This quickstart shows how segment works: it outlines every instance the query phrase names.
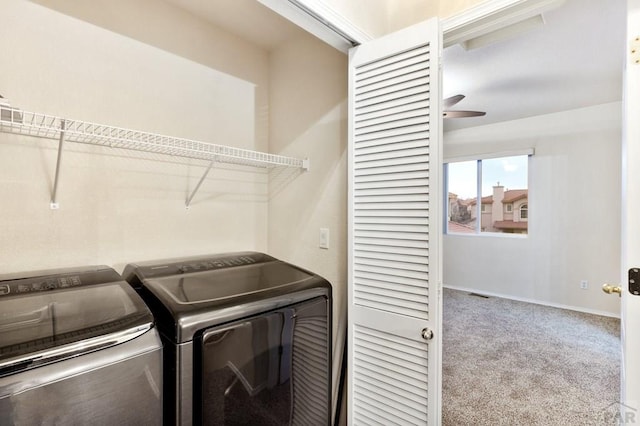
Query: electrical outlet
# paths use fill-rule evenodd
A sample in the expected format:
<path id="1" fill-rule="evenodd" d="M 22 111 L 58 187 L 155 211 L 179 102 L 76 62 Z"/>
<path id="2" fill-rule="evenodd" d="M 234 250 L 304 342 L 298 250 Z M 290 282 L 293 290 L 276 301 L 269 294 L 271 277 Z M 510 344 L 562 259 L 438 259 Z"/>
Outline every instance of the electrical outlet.
<path id="1" fill-rule="evenodd" d="M 320 228 L 319 241 L 319 247 L 325 249 L 329 249 L 330 233 L 328 228 Z"/>
<path id="2" fill-rule="evenodd" d="M 588 289 L 588 281 L 586 280 L 581 280 L 580 283 L 580 288 L 583 289 Z"/>

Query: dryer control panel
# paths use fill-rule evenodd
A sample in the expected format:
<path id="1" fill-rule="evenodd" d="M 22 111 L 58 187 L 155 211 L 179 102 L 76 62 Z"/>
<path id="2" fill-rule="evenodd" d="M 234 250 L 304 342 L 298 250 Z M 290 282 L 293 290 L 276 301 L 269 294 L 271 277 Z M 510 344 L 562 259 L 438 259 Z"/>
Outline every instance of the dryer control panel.
<path id="1" fill-rule="evenodd" d="M 162 261 L 148 262 L 127 265 L 123 274 L 125 279 L 136 286 L 141 278 L 152 278 L 222 269 L 245 266 L 262 263 L 275 261 L 276 259 L 266 254 L 255 252 L 240 252 L 211 256 L 202 257 L 204 256 Z"/>
<path id="2" fill-rule="evenodd" d="M 223 258 L 207 261 L 186 263 L 178 266 L 178 270 L 183 273 L 187 273 L 224 268 L 231 267 L 248 265 L 253 264 L 258 262 L 258 260 L 250 256 L 240 256 L 236 257 Z"/>

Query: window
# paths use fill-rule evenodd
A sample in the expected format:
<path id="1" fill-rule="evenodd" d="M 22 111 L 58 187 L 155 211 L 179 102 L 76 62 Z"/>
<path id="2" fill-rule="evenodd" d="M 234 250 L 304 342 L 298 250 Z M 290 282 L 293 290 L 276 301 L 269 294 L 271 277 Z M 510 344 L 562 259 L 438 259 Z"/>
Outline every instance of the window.
<path id="1" fill-rule="evenodd" d="M 453 234 L 505 233 L 528 234 L 528 159 L 533 151 L 522 154 L 470 160 L 451 160 L 445 163 L 445 180 L 448 205 L 446 232 Z"/>
<path id="2" fill-rule="evenodd" d="M 444 192 L 448 194 L 448 210 L 447 214 L 448 220 L 447 231 L 459 233 L 476 233 L 476 227 L 475 223 L 478 212 L 477 199 L 474 194 L 477 194 L 477 161 L 465 161 L 448 164 L 446 167 L 448 190 Z"/>

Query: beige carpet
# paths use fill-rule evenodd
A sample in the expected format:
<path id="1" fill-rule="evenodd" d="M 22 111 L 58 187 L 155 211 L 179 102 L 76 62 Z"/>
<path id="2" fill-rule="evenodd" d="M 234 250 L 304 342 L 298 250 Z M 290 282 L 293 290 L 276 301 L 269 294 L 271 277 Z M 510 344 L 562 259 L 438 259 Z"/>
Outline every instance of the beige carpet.
<path id="1" fill-rule="evenodd" d="M 542 425 L 546 426 L 614 424 L 613 418 L 618 408 L 620 380 L 620 363 L 619 320 L 615 319 L 493 297 L 485 298 L 474 296 L 469 293 L 444 289 L 443 355 L 443 426 L 472 425 Z"/>

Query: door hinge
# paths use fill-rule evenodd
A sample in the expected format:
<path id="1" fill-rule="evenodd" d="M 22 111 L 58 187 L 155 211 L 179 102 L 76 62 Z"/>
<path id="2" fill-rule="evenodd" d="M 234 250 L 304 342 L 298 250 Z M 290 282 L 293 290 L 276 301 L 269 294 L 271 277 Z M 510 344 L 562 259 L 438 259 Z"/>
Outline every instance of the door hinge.
<path id="1" fill-rule="evenodd" d="M 630 48 L 631 62 L 637 65 L 640 65 L 640 36 L 636 36 L 635 38 L 630 41 Z"/>
<path id="2" fill-rule="evenodd" d="M 628 279 L 629 293 L 637 296 L 640 295 L 640 268 L 631 268 L 628 273 Z"/>

